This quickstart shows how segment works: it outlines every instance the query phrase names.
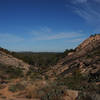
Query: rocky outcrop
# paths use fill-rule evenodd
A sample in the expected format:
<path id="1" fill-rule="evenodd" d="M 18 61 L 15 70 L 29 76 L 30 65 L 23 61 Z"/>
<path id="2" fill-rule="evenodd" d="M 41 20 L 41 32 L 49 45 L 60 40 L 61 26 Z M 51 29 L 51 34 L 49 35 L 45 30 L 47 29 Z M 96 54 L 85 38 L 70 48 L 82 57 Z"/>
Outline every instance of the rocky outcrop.
<path id="1" fill-rule="evenodd" d="M 8 66 L 12 66 L 22 68 L 24 70 L 28 70 L 30 66 L 31 65 L 29 65 L 21 60 L 20 60 L 16 58 L 11 55 L 7 54 L 4 52 L 0 51 L 0 63 Z"/>
<path id="2" fill-rule="evenodd" d="M 64 100 L 76 100 L 76 99 L 78 96 L 78 91 L 72 90 L 67 90 L 64 97 Z"/>
<path id="3" fill-rule="evenodd" d="M 57 75 L 61 75 L 63 76 L 71 74 L 74 70 L 78 68 L 79 70 L 80 68 L 81 73 L 86 74 L 92 73 L 95 77 L 96 73 L 100 70 L 100 34 L 96 34 L 98 35 L 91 36 L 82 43 L 76 48 L 75 52 L 72 53 L 67 55 L 67 56 L 56 65 L 52 68 L 51 69 L 51 70 L 47 72 L 48 76 L 53 77 L 56 73 L 56 77 Z"/>
<path id="4" fill-rule="evenodd" d="M 87 46 L 91 46 L 92 47 L 87 49 L 93 49 L 93 46 L 95 48 L 96 47 L 95 43 L 96 45 L 98 41 L 100 44 L 100 34 L 96 34 L 98 35 L 91 36 L 80 44 L 77 48 L 76 50 L 79 51 L 86 48 Z M 99 43 L 98 45 L 100 45 Z"/>

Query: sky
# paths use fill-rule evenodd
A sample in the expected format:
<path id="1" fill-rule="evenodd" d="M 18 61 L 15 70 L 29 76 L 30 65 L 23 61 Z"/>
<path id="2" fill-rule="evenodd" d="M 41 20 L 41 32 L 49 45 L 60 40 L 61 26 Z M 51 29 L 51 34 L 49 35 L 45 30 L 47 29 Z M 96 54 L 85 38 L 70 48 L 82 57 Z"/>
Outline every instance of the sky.
<path id="1" fill-rule="evenodd" d="M 91 34 L 100 33 L 100 0 L 0 0 L 0 46 L 9 50 L 14 51 L 24 51 L 43 52 L 62 52 L 66 49 L 74 48 L 79 45 L 82 41 L 89 37 Z"/>

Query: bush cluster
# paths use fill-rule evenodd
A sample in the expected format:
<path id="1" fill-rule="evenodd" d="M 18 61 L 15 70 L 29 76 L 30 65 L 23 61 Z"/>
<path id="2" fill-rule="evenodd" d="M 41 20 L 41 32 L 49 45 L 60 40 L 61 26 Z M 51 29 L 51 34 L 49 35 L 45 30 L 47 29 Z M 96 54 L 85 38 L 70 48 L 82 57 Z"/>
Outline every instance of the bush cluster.
<path id="1" fill-rule="evenodd" d="M 20 83 L 18 83 L 16 84 L 10 85 L 8 89 L 9 91 L 14 92 L 21 91 L 25 89 L 25 86 Z"/>
<path id="2" fill-rule="evenodd" d="M 5 78 L 9 79 L 21 77 L 25 76 L 24 75 L 23 70 L 22 69 L 18 67 L 18 68 L 14 66 L 9 66 L 0 64 L 0 77 L 4 79 L 4 78 L 7 79 Z"/>

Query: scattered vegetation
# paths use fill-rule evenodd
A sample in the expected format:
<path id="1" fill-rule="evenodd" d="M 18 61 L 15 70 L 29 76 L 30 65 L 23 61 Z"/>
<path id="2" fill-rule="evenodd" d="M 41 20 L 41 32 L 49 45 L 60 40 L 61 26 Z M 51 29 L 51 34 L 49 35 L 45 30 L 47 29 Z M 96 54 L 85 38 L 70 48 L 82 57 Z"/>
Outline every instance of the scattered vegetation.
<path id="1" fill-rule="evenodd" d="M 43 91 L 45 93 L 43 94 L 45 95 L 41 96 L 41 100 L 63 100 L 63 97 L 65 92 L 65 88 L 56 86 L 52 86 L 50 87 L 46 87 L 42 89 L 44 90 L 39 90 L 39 92 Z"/>
<path id="2" fill-rule="evenodd" d="M 91 91 L 95 93 L 100 94 L 100 85 L 97 85 L 96 82 L 100 82 L 100 71 L 96 72 L 96 74 L 88 73 L 88 75 L 84 74 L 86 75 L 81 74 L 80 70 L 78 69 L 80 64 L 81 63 L 72 63 L 69 67 L 69 71 L 73 73 L 69 76 L 64 76 L 63 74 L 63 77 L 59 75 L 55 81 L 49 83 L 49 81 L 50 81 L 48 76 L 43 74 L 48 69 L 49 71 L 50 66 L 52 66 L 56 64 L 60 59 L 65 57 L 70 52 L 76 52 L 73 49 L 67 50 L 63 53 L 41 53 L 23 52 L 9 52 L 8 50 L 1 48 L 0 49 L 0 50 L 5 52 L 8 54 L 12 54 L 13 56 L 23 60 L 23 61 L 33 65 L 26 74 L 24 76 L 23 69 L 14 67 L 15 66 L 7 66 L 0 64 L 0 79 L 3 80 L 7 79 L 8 80 L 13 79 L 20 78 L 27 81 L 27 87 L 26 85 L 21 83 L 11 84 L 10 85 L 8 88 L 8 90 L 12 92 L 16 92 L 25 90 L 26 94 L 24 95 L 28 98 L 38 98 L 42 100 L 63 100 L 63 96 L 64 96 L 67 89 L 77 90 L 80 91 L 78 98 L 75 100 L 94 100 L 91 96 Z M 84 58 L 89 59 L 90 59 L 96 56 L 100 55 L 100 47 L 93 51 L 92 52 L 87 54 Z M 89 66 L 90 65 L 93 67 L 91 63 L 93 63 L 94 62 L 90 61 L 85 62 L 87 60 L 84 60 L 84 64 L 85 66 Z M 45 85 L 45 83 L 41 84 L 39 82 L 44 81 L 44 80 L 49 84 Z M 95 64 L 99 62 L 95 60 Z M 39 84 L 35 84 L 35 82 L 38 82 L 38 83 Z M 90 94 L 86 94 L 86 93 L 90 93 Z M 66 63 L 67 62 L 63 63 L 66 64 Z M 36 66 L 37 69 L 35 69 Z M 71 60 L 72 61 L 73 57 Z M 33 67 L 34 65 L 35 67 Z M 73 69 L 74 68 L 76 69 Z"/>
<path id="3" fill-rule="evenodd" d="M 26 73 L 26 77 L 31 78 L 29 79 L 33 81 L 37 80 L 41 80 L 42 78 L 42 71 L 38 70 L 40 69 L 36 70 L 35 71 L 34 67 L 30 67 L 28 72 Z"/>
<path id="4" fill-rule="evenodd" d="M 67 49 L 63 52 L 65 53 L 61 53 L 47 52 L 36 53 L 30 52 L 12 52 L 12 54 L 13 56 L 23 60 L 23 61 L 28 63 L 37 67 L 47 68 L 47 67 L 55 65 L 58 61 L 60 59 L 64 57 L 70 52 L 76 51 L 73 49 Z"/>
<path id="5" fill-rule="evenodd" d="M 18 53 L 12 53 L 13 56 L 23 60 L 23 61 L 28 63 L 37 67 L 41 67 L 44 68 L 45 66 L 45 68 L 49 66 L 55 65 L 60 58 L 60 55 L 61 57 L 62 53 L 38 53 L 24 52 L 18 52 L 20 53 L 16 52 Z"/>
<path id="6" fill-rule="evenodd" d="M 30 52 L 11 52 L 8 50 L 0 47 L 0 51 L 2 51 L 6 53 L 7 54 L 9 54 L 17 58 L 22 60 L 27 63 L 37 67 L 48 68 L 50 66 L 51 66 L 55 65 L 58 61 L 59 59 L 64 58 L 69 52 L 73 52 L 76 50 L 72 49 L 67 49 L 63 52 L 61 53 L 57 52 L 59 53 L 55 52 L 42 52 L 38 53 Z"/>
<path id="7" fill-rule="evenodd" d="M 89 75 L 82 75 L 79 70 L 76 70 L 72 73 L 73 74 L 64 78 L 60 77 L 56 80 L 58 84 L 58 86 L 63 86 L 61 85 L 66 86 L 67 86 L 68 89 L 76 90 L 83 91 L 91 92 L 92 90 L 92 92 L 95 91 L 99 91 L 99 87 L 97 86 L 95 82 L 91 81 L 90 83 L 90 78 L 92 80 L 91 76 Z"/>
<path id="8" fill-rule="evenodd" d="M 77 100 L 92 100 L 91 96 L 89 96 L 89 95 L 82 92 L 80 92 L 78 98 L 77 96 Z"/>
<path id="9" fill-rule="evenodd" d="M 62 57 L 63 57 L 67 56 L 69 52 L 75 52 L 77 50 L 73 49 L 66 49 L 62 55 Z"/>
<path id="10" fill-rule="evenodd" d="M 6 54 L 10 54 L 12 53 L 8 50 L 1 47 L 0 46 L 0 51 L 5 52 Z"/>
<path id="11" fill-rule="evenodd" d="M 25 86 L 22 84 L 21 83 L 17 83 L 17 84 L 10 85 L 8 89 L 9 91 L 14 92 L 25 90 Z"/>
<path id="12" fill-rule="evenodd" d="M 63 100 L 63 97 L 65 93 L 66 88 L 62 86 L 60 86 L 58 87 L 56 83 L 50 83 L 50 84 L 39 88 L 34 90 L 34 85 L 32 88 L 32 85 L 30 90 L 27 90 L 27 94 L 26 97 L 29 98 L 39 98 L 41 100 Z M 37 87 L 38 87 L 38 86 L 37 85 Z"/>
<path id="13" fill-rule="evenodd" d="M 9 66 L 0 64 L 0 78 L 3 79 L 10 79 L 14 78 L 23 77 L 24 76 L 23 71 L 22 69 L 18 67 L 18 68 L 13 66 Z"/>

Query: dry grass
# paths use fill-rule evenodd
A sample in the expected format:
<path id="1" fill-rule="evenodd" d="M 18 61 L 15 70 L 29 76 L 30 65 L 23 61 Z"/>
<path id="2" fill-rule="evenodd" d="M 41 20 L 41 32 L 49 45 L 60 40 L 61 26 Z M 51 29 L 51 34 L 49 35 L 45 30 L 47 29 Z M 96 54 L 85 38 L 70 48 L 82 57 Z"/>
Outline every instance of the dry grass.
<path id="1" fill-rule="evenodd" d="M 40 98 L 41 96 L 42 95 L 38 94 L 38 90 L 39 90 L 47 85 L 47 82 L 43 80 L 39 80 L 37 81 L 36 81 L 32 84 L 28 85 L 25 91 L 26 91 L 26 97 L 29 98 Z"/>

